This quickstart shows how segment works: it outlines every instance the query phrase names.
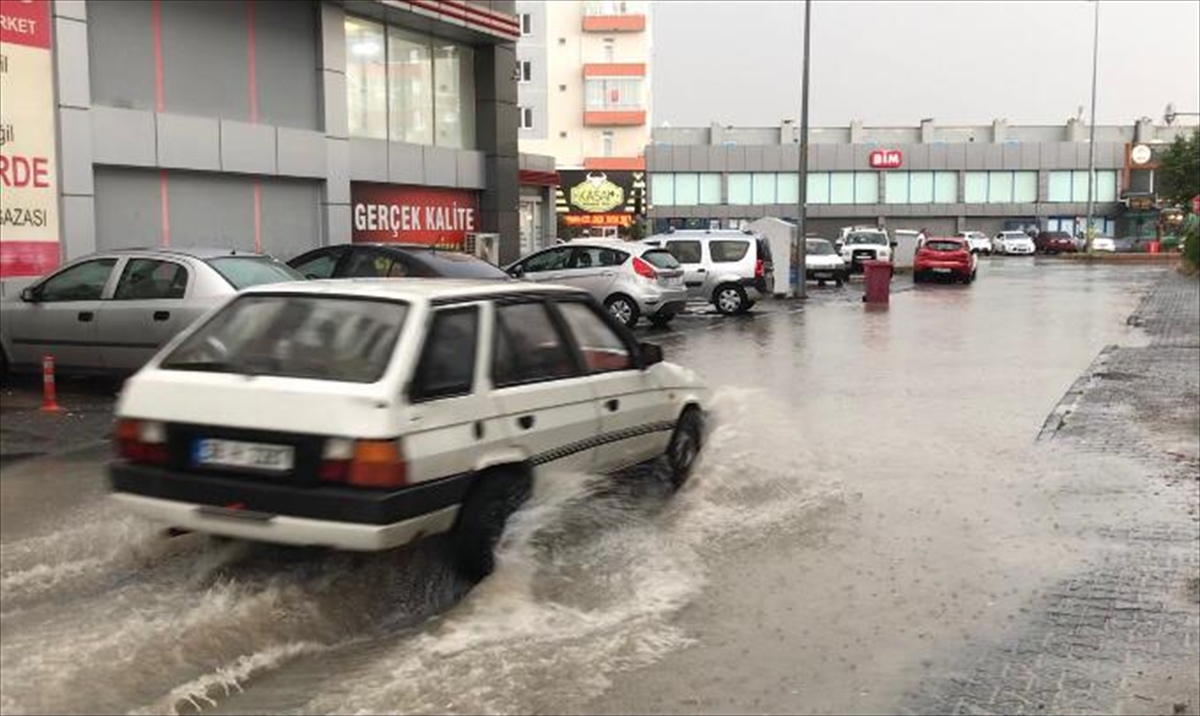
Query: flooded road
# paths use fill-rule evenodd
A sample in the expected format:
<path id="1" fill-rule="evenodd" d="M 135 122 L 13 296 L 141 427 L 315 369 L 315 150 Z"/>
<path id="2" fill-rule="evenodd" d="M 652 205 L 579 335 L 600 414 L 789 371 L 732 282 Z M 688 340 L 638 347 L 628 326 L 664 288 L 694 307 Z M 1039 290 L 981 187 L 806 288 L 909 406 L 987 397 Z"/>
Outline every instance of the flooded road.
<path id="1" fill-rule="evenodd" d="M 496 574 L 473 589 L 450 575 L 439 539 L 385 555 L 350 555 L 209 540 L 194 534 L 174 539 L 106 504 L 99 449 L 7 467 L 0 482 L 0 707 L 5 713 L 52 712 L 678 712 L 891 712 L 920 680 L 952 670 L 961 654 L 1012 629 L 1042 589 L 1097 557 L 1097 526 L 1119 524 L 1152 500 L 1141 466 L 1115 455 L 1100 456 L 1035 441 L 1044 419 L 1104 346 L 1143 340 L 1125 321 L 1157 270 L 1016 260 L 984 261 L 974 286 L 917 286 L 899 276 L 887 311 L 866 310 L 853 289 L 823 291 L 802 308 L 781 305 L 738 319 L 683 317 L 671 332 L 646 331 L 670 359 L 697 369 L 715 389 L 713 429 L 697 472 L 683 492 L 669 499 L 653 480 L 605 481 L 573 474 L 542 485 L 506 531 Z"/>

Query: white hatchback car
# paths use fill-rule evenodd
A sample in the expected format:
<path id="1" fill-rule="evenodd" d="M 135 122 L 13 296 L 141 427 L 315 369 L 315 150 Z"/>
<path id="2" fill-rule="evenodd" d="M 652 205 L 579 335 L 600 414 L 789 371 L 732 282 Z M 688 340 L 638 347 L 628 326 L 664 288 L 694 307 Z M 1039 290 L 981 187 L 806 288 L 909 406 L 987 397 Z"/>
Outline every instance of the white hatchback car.
<path id="1" fill-rule="evenodd" d="M 666 456 L 659 464 L 676 487 L 686 480 L 699 453 L 707 390 L 691 371 L 663 361 L 659 347 L 637 342 L 590 295 L 572 288 L 477 281 L 366 279 L 306 282 L 247 290 L 178 336 L 125 384 L 116 409 L 116 459 L 109 468 L 114 497 L 133 511 L 180 529 L 260 541 L 372 551 L 391 548 L 430 534 L 450 531 L 460 569 L 477 579 L 492 570 L 492 550 L 508 517 L 529 493 L 534 478 L 555 471 L 611 472 Z"/>

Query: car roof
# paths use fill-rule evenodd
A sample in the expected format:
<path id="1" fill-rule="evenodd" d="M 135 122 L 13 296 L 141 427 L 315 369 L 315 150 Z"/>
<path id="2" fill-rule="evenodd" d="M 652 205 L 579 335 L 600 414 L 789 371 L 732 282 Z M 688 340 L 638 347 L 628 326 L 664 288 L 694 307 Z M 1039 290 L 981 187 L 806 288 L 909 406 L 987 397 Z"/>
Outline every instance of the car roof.
<path id="1" fill-rule="evenodd" d="M 336 244 L 326 248 L 363 247 L 363 246 L 386 250 L 400 250 L 408 252 L 434 252 L 457 253 L 466 253 L 459 249 L 452 249 L 442 248 L 426 244 L 386 242 L 355 242 L 353 243 Z"/>
<path id="2" fill-rule="evenodd" d="M 250 251 L 240 251 L 236 249 L 227 247 L 222 248 L 218 247 L 126 247 L 117 249 L 97 251 L 97 255 L 106 254 L 120 254 L 133 253 L 160 254 L 166 256 L 183 256 L 203 260 L 221 257 L 236 256 L 260 257 L 266 255 Z"/>
<path id="3" fill-rule="evenodd" d="M 739 239 L 748 240 L 754 238 L 761 238 L 760 234 L 732 229 L 705 230 L 701 229 L 684 229 L 655 235 L 647 238 L 657 240 L 668 240 L 674 238 L 703 239 L 707 238 L 728 239 Z"/>
<path id="4" fill-rule="evenodd" d="M 587 295 L 582 290 L 565 286 L 477 279 L 409 278 L 352 278 L 348 279 L 326 279 L 263 285 L 245 289 L 242 293 L 276 293 L 352 296 L 360 296 L 366 298 L 383 298 L 415 302 L 438 301 L 477 297 L 483 299 L 498 296 L 520 294 L 543 295 L 547 293 Z"/>

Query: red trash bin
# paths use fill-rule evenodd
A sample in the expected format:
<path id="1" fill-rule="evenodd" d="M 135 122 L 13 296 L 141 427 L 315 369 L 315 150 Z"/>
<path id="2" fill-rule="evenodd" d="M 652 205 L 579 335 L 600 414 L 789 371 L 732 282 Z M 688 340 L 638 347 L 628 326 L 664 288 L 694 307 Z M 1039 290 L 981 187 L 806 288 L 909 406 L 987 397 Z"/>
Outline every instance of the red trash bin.
<path id="1" fill-rule="evenodd" d="M 862 264 L 864 268 L 865 293 L 862 301 L 868 303 L 886 304 L 889 302 L 890 285 L 892 274 L 892 266 L 890 262 L 880 261 L 867 261 Z"/>
<path id="2" fill-rule="evenodd" d="M 1148 242 L 1148 253 L 1152 254 L 1156 254 L 1160 253 L 1160 242 L 1157 240 L 1153 240 Z"/>

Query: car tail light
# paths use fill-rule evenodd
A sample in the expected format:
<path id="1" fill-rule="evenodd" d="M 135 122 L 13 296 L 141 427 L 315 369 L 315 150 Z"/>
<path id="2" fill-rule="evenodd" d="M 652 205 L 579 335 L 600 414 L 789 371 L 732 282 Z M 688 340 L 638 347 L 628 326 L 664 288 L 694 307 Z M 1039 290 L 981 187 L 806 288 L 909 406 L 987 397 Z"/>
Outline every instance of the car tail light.
<path id="1" fill-rule="evenodd" d="M 341 438 L 331 438 L 326 440 L 322 461 L 318 472 L 319 480 L 361 487 L 399 487 L 407 484 L 407 469 L 398 440 L 353 440 Z"/>
<path id="2" fill-rule="evenodd" d="M 168 456 L 166 424 L 158 421 L 153 421 L 121 418 L 116 421 L 115 434 L 118 456 L 135 463 L 166 464 Z"/>
<path id="3" fill-rule="evenodd" d="M 764 278 L 765 274 L 765 263 L 763 259 L 760 258 L 755 261 L 755 279 L 760 279 Z"/>
<path id="4" fill-rule="evenodd" d="M 632 263 L 632 267 L 636 274 L 642 277 L 653 280 L 657 279 L 658 275 L 654 268 L 647 262 L 638 257 L 634 257 Z"/>

